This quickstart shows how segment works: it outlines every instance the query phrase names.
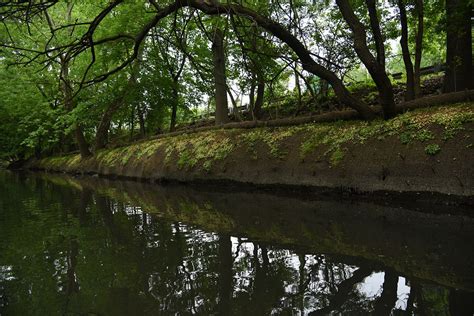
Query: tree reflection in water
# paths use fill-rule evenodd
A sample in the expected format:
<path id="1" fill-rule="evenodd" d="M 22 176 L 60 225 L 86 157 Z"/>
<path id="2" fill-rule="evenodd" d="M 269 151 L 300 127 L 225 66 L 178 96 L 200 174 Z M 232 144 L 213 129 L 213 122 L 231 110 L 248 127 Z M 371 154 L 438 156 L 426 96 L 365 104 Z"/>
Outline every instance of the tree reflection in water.
<path id="1" fill-rule="evenodd" d="M 18 178 L 4 174 L 0 184 L 1 193 L 0 250 L 0 308 L 8 315 L 100 314 L 105 315 L 179 314 L 222 315 L 324 315 L 333 314 L 368 315 L 460 315 L 472 313 L 473 294 L 468 291 L 462 291 L 417 279 L 401 277 L 395 270 L 375 261 L 354 257 L 312 253 L 306 245 L 283 246 L 263 240 L 257 240 L 234 234 L 208 232 L 197 227 L 146 213 L 140 205 L 124 203 L 84 188 L 75 189 L 69 186 L 60 186 L 35 178 Z"/>

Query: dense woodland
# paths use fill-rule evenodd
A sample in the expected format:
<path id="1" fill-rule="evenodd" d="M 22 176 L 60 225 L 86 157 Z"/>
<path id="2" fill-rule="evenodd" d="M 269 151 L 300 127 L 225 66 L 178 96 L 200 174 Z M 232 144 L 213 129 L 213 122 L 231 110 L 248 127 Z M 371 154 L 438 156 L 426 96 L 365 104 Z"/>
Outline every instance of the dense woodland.
<path id="1" fill-rule="evenodd" d="M 75 1 L 19 0 L 0 2 L 0 95 L 0 159 L 16 160 L 75 151 L 86 157 L 105 147 L 176 130 L 190 124 L 204 122 L 220 125 L 232 121 L 258 120 L 351 108 L 364 120 L 397 116 L 397 103 L 423 97 L 421 67 L 439 65 L 445 71 L 437 94 L 473 89 L 472 66 L 471 2 L 467 0 L 393 0 L 383 1 L 337 0 L 333 1 L 287 0 L 264 1 L 258 0 L 223 1 L 211 0 Z M 360 91 L 373 95 L 381 111 L 361 96 Z M 402 80 L 396 81 L 391 74 L 402 71 Z M 402 101 L 395 95 L 400 86 L 403 91 Z"/>

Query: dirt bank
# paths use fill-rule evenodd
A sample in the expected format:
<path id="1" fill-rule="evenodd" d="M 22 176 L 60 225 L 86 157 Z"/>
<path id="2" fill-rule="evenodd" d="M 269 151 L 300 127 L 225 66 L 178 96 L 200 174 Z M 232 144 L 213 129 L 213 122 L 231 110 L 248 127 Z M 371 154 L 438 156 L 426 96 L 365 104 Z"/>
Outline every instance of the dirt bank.
<path id="1" fill-rule="evenodd" d="M 403 114 L 392 120 L 367 122 L 356 121 L 310 124 L 296 126 L 214 130 L 157 139 L 124 147 L 99 151 L 94 157 L 81 160 L 79 155 L 46 158 L 28 163 L 28 168 L 77 173 L 94 173 L 111 176 L 120 176 L 154 180 L 203 181 L 229 180 L 254 184 L 299 185 L 314 187 L 343 188 L 366 192 L 382 190 L 408 192 L 420 191 L 467 196 L 474 195 L 473 151 L 474 103 L 462 103 L 454 105 L 417 110 Z"/>

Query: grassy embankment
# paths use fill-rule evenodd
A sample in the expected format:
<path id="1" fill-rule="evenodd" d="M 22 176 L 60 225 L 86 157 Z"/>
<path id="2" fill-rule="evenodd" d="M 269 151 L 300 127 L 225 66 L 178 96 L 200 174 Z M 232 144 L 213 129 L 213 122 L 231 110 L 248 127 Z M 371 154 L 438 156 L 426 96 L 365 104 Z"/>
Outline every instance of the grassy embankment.
<path id="1" fill-rule="evenodd" d="M 298 141 L 299 156 L 303 161 L 306 156 L 317 151 L 319 158 L 325 160 L 335 167 L 346 159 L 350 145 L 364 146 L 370 140 L 382 141 L 395 138 L 402 144 L 408 146 L 415 144 L 422 146 L 426 156 L 435 156 L 440 153 L 447 142 L 456 138 L 460 131 L 466 130 L 466 125 L 474 120 L 474 103 L 463 103 L 453 105 L 415 110 L 398 116 L 388 121 L 378 120 L 370 122 L 356 121 L 341 121 L 330 123 L 307 124 L 298 126 L 248 129 L 215 130 L 156 139 L 142 142 L 123 147 L 99 151 L 94 158 L 101 165 L 113 167 L 124 167 L 137 161 L 151 159 L 154 154 L 160 150 L 164 152 L 164 162 L 168 165 L 175 165 L 178 169 L 187 170 L 198 168 L 208 172 L 217 161 L 225 160 L 233 151 L 244 148 L 252 159 L 257 160 L 263 151 L 267 151 L 266 158 L 283 159 L 288 153 L 285 149 L 288 140 Z M 36 166 L 48 169 L 79 170 L 84 162 L 78 154 L 45 158 Z M 471 151 L 473 147 L 473 141 L 469 139 L 464 149 Z M 463 138 L 470 138 L 469 134 L 463 133 Z"/>

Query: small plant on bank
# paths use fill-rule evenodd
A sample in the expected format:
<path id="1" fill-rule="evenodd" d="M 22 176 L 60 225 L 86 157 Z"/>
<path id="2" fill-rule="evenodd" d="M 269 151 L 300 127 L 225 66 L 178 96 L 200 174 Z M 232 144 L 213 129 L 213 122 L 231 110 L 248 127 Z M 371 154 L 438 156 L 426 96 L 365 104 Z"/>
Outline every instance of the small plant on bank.
<path id="1" fill-rule="evenodd" d="M 344 156 L 345 155 L 343 150 L 340 148 L 336 148 L 331 155 L 330 159 L 331 165 L 336 166 L 343 160 Z"/>
<path id="2" fill-rule="evenodd" d="M 441 149 L 439 145 L 437 144 L 430 144 L 426 146 L 425 149 L 426 154 L 433 156 L 440 152 Z"/>

